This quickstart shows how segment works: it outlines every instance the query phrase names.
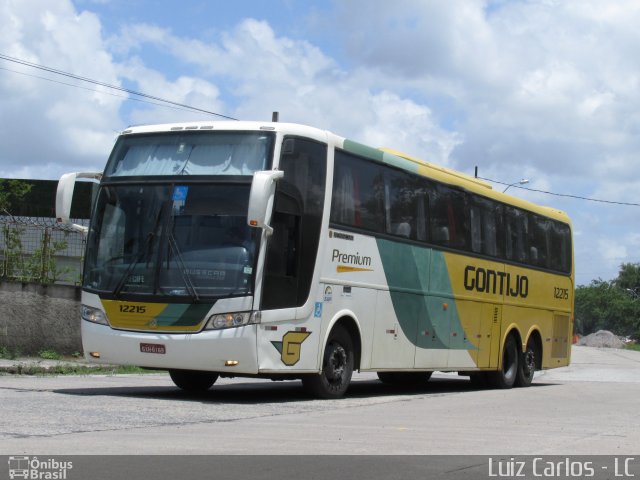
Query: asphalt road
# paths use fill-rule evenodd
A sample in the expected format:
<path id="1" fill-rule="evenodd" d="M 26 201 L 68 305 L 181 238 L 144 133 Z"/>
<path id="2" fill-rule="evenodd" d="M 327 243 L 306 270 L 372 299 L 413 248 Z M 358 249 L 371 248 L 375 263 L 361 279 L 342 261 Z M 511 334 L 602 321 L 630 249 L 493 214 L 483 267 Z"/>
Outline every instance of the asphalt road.
<path id="1" fill-rule="evenodd" d="M 467 379 L 451 374 L 435 374 L 424 389 L 397 389 L 381 384 L 373 374 L 357 374 L 345 399 L 332 401 L 308 399 L 299 382 L 276 382 L 247 379 L 219 380 L 208 393 L 194 396 L 178 391 L 166 374 L 102 376 L 0 376 L 0 455 L 27 455 L 44 452 L 50 455 L 93 454 L 336 454 L 593 455 L 631 455 L 640 453 L 640 352 L 574 347 L 572 366 L 538 373 L 531 388 L 502 391 L 473 389 Z"/>

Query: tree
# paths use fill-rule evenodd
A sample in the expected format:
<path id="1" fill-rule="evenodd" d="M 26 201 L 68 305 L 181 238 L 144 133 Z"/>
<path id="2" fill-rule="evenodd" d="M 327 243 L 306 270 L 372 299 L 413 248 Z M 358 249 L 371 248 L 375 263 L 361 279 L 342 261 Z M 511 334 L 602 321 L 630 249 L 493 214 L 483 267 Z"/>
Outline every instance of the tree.
<path id="1" fill-rule="evenodd" d="M 590 285 L 577 287 L 575 294 L 576 331 L 584 335 L 603 329 L 611 331 L 618 335 L 640 338 L 640 290 L 640 264 L 622 264 L 617 278 L 611 281 L 593 280 Z"/>
<path id="2" fill-rule="evenodd" d="M 630 291 L 636 294 L 640 294 L 640 264 L 627 263 L 621 265 L 619 274 L 615 282 L 618 287 L 624 290 Z"/>
<path id="3" fill-rule="evenodd" d="M 32 188 L 32 184 L 21 180 L 9 179 L 0 179 L 0 214 L 9 214 L 13 206 L 20 202 L 29 192 Z"/>

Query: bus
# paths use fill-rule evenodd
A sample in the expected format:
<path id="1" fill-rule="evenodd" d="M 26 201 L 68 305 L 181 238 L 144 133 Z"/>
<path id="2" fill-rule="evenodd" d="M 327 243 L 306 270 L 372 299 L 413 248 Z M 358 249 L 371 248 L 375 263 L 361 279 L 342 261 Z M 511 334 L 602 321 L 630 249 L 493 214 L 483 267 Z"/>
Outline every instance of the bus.
<path id="1" fill-rule="evenodd" d="M 305 389 L 317 398 L 340 398 L 347 391 L 354 371 L 375 372 L 382 383 L 421 384 L 435 371 L 460 372 L 478 385 L 505 388 L 530 386 L 535 371 L 569 365 L 573 324 L 574 278 L 571 225 L 567 214 L 498 192 L 482 180 L 387 149 L 377 149 L 316 128 L 296 124 L 236 121 L 169 124 L 129 127 L 118 136 L 103 173 L 68 173 L 60 179 L 56 198 L 57 220 L 68 224 L 74 183 L 85 176 L 99 183 L 88 229 L 87 234 L 81 301 L 81 331 L 85 357 L 89 362 L 132 365 L 168 371 L 175 385 L 187 391 L 207 391 L 219 377 L 261 377 L 275 380 L 300 379 Z"/>

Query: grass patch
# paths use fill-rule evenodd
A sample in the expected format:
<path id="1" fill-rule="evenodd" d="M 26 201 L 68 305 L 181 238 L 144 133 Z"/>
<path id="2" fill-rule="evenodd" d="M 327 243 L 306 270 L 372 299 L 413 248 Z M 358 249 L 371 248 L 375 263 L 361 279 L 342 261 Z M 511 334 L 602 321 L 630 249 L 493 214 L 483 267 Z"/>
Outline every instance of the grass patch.
<path id="1" fill-rule="evenodd" d="M 16 350 L 11 350 L 8 348 L 3 346 L 1 347 L 0 348 L 0 358 L 4 359 L 8 359 L 12 360 L 20 356 L 20 352 Z"/>
<path id="2" fill-rule="evenodd" d="M 17 364 L 4 370 L 4 374 L 23 375 L 53 376 L 66 375 L 109 375 L 132 374 L 157 373 L 157 371 L 148 370 L 133 366 L 98 365 L 90 366 L 79 364 L 75 365 L 71 364 L 64 364 L 48 367 L 44 367 L 37 364 L 30 364 Z"/>
<path id="3" fill-rule="evenodd" d="M 133 366 L 116 366 L 106 365 L 89 367 L 82 365 L 77 366 L 73 365 L 67 366 L 63 365 L 54 368 L 49 371 L 45 372 L 45 374 L 59 375 L 77 375 L 100 374 L 112 375 L 127 374 L 158 373 Z"/>
<path id="4" fill-rule="evenodd" d="M 90 364 L 84 363 L 82 353 L 76 352 L 70 355 L 63 355 L 51 349 L 46 349 L 39 352 L 37 356 L 21 359 L 20 351 L 11 349 L 5 346 L 0 346 L 0 359 L 17 360 L 7 365 L 0 367 L 0 375 L 98 375 L 111 375 L 154 373 L 158 371 L 132 366 Z"/>
<path id="5" fill-rule="evenodd" d="M 640 344 L 636 343 L 630 343 L 625 345 L 625 349 L 631 350 L 640 351 Z"/>
<path id="6" fill-rule="evenodd" d="M 62 355 L 52 350 L 44 350 L 39 352 L 39 357 L 46 360 L 60 360 L 62 359 Z"/>

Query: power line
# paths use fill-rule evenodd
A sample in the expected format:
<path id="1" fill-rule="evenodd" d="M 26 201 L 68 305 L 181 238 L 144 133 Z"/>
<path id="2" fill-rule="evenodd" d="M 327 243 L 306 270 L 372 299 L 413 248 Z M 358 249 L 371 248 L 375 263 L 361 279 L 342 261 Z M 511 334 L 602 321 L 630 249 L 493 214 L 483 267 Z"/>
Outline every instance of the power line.
<path id="1" fill-rule="evenodd" d="M 176 102 L 126 88 L 113 85 L 46 66 L 11 57 L 0 53 L 0 59 L 49 72 L 55 74 L 101 86 L 115 90 L 124 92 L 128 94 L 150 99 L 157 102 L 152 102 L 140 99 L 127 97 L 84 87 L 47 78 L 16 71 L 1 67 L 0 69 L 7 71 L 73 87 L 105 94 L 160 106 L 182 110 L 196 111 L 228 119 L 237 121 L 238 119 L 215 112 L 210 111 L 189 105 Z M 592 198 L 569 194 L 564 194 L 526 187 L 519 185 L 477 176 L 476 178 L 510 187 L 554 196 L 570 198 L 600 203 L 629 206 L 640 206 L 640 203 L 627 202 L 623 202 Z"/>
<path id="2" fill-rule="evenodd" d="M 186 111 L 190 111 L 189 109 L 168 105 L 165 104 L 137 98 L 133 98 L 129 96 L 121 95 L 117 94 L 90 88 L 75 84 L 64 82 L 41 76 L 29 74 L 28 73 L 10 69 L 1 66 L 0 69 L 6 71 L 33 78 L 44 80 L 50 82 L 72 87 L 89 91 L 133 101 L 159 106 L 176 110 Z"/>
<path id="3" fill-rule="evenodd" d="M 582 200 L 595 202 L 602 203 L 619 205 L 630 206 L 640 206 L 640 203 L 624 202 L 615 201 L 591 198 L 570 194 L 564 194 L 552 192 L 515 185 L 513 183 L 509 184 L 509 183 L 487 178 L 481 177 L 479 176 L 475 178 L 507 186 L 508 185 L 512 188 L 516 188 L 533 192 L 546 194 L 561 197 L 565 197 Z"/>
<path id="4" fill-rule="evenodd" d="M 86 82 L 127 93 L 131 95 L 142 97 L 194 111 L 196 111 L 232 120 L 238 120 L 238 119 L 228 116 L 182 103 L 176 102 L 126 88 L 113 85 L 86 77 L 79 76 L 65 71 L 15 58 L 0 53 L 0 59 L 45 71 L 51 73 Z"/>

